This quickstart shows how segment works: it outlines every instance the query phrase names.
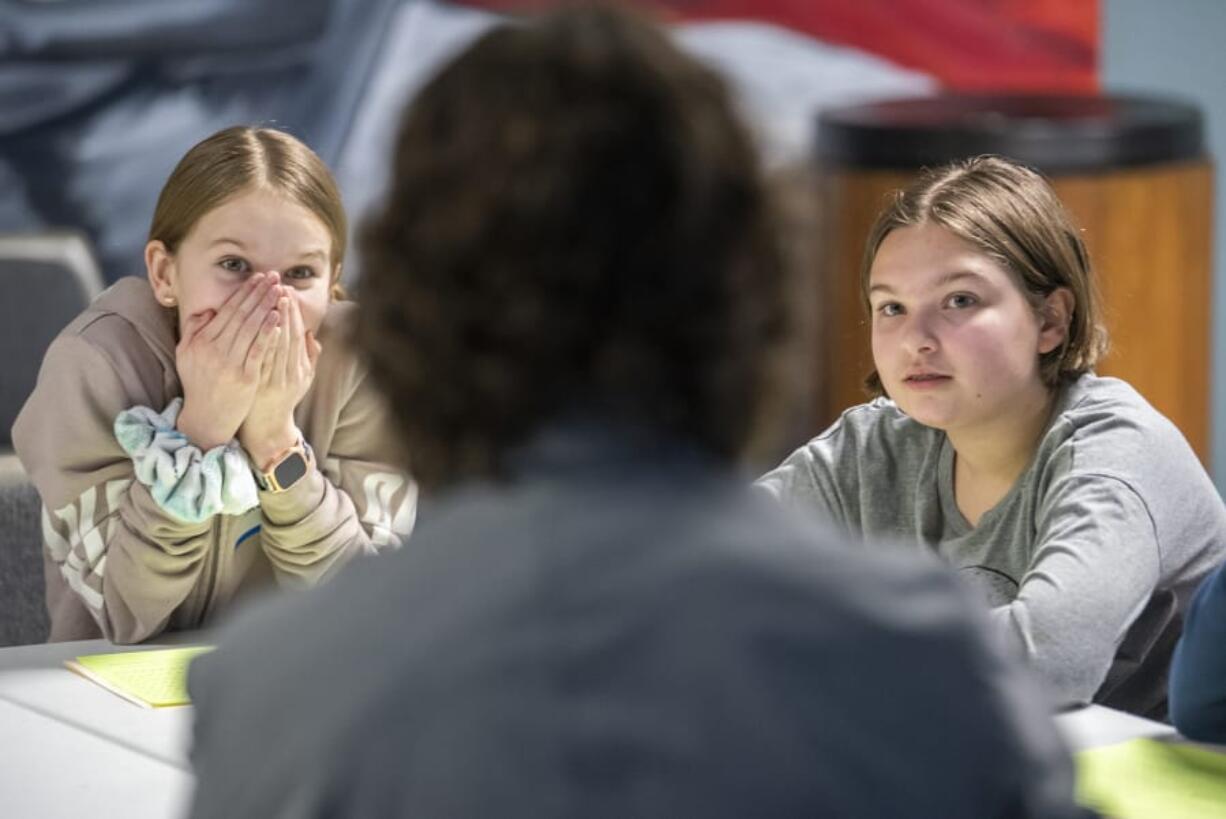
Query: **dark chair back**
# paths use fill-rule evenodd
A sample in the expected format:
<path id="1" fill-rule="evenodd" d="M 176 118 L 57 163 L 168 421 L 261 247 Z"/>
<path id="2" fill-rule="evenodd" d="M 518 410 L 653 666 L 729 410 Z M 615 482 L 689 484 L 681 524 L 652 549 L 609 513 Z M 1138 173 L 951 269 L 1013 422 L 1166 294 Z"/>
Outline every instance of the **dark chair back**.
<path id="1" fill-rule="evenodd" d="M 29 481 L 16 456 L 3 453 L 0 457 L 0 646 L 22 645 L 47 641 L 49 622 L 45 601 L 44 562 L 41 536 L 41 503 L 38 493 Z"/>
<path id="2" fill-rule="evenodd" d="M 54 337 L 101 292 L 103 285 L 101 272 L 88 242 L 82 235 L 71 232 L 29 234 L 0 234 L 0 449 L 11 447 L 11 427 L 20 409 L 33 389 L 44 354 Z"/>

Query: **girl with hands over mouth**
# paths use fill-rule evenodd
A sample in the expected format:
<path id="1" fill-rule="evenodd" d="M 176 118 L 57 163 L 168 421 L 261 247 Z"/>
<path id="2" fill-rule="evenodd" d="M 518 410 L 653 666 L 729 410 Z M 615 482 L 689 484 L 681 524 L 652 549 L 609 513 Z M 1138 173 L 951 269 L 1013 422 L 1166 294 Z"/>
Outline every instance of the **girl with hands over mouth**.
<path id="1" fill-rule="evenodd" d="M 13 427 L 14 446 L 44 502 L 44 550 L 52 641 L 104 636 L 116 642 L 138 642 L 167 630 L 199 627 L 241 595 L 274 586 L 313 586 L 357 555 L 400 545 L 414 525 L 417 487 L 397 466 L 381 402 L 347 340 L 353 312 L 339 285 L 348 228 L 339 193 L 324 163 L 300 141 L 277 130 L 236 127 L 220 131 L 190 149 L 169 177 L 156 207 L 145 252 L 146 278 L 129 277 L 113 285 L 59 335 L 48 351 L 35 389 Z"/>

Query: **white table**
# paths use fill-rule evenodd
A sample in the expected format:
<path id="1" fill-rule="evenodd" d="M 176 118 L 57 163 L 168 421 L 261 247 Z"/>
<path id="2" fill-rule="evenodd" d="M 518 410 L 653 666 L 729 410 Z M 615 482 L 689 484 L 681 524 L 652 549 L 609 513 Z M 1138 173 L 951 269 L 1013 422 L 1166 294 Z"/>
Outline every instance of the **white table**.
<path id="1" fill-rule="evenodd" d="M 5 816 L 82 819 L 173 817 L 183 814 L 193 783 L 188 754 L 193 710 L 189 707 L 142 709 L 63 667 L 64 661 L 79 655 L 146 648 L 152 646 L 121 647 L 99 640 L 0 649 L 0 804 Z M 1079 750 L 1139 737 L 1177 737 L 1172 727 L 1099 706 L 1093 706 L 1056 716 L 1056 724 L 1072 749 Z M 157 644 L 203 642 L 200 635 L 187 634 L 158 640 Z"/>
<path id="2" fill-rule="evenodd" d="M 1178 739 L 1179 735 L 1172 726 L 1101 706 L 1090 706 L 1058 714 L 1055 719 L 1057 727 L 1071 750 L 1076 751 L 1113 744 L 1135 738 Z"/>
<path id="3" fill-rule="evenodd" d="M 185 770 L 115 744 L 109 739 L 0 699 L 0 790 L 4 815 L 15 817 L 90 817 L 94 819 L 102 817 L 172 817 L 181 815 L 191 792 L 192 776 Z"/>
<path id="4" fill-rule="evenodd" d="M 119 647 L 100 640 L 78 642 L 4 648 L 0 652 L 0 810 L 5 816 L 80 819 L 175 817 L 183 814 L 193 783 L 188 757 L 192 712 L 190 707 L 142 709 L 64 667 L 64 661 L 85 654 L 139 649 L 151 646 Z"/>

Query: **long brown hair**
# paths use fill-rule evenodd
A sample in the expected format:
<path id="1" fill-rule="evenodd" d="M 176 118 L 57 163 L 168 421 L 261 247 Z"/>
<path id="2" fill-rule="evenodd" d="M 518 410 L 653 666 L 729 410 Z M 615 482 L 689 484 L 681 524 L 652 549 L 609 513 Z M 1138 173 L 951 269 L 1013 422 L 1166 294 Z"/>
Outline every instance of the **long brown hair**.
<path id="1" fill-rule="evenodd" d="M 868 311 L 871 267 L 882 242 L 895 229 L 929 223 L 939 225 L 1000 264 L 1036 308 L 1047 296 L 1061 286 L 1071 291 L 1075 302 L 1063 345 L 1040 356 L 1040 377 L 1049 388 L 1090 370 L 1109 347 L 1100 296 L 1087 251 L 1078 229 L 1047 181 L 1039 173 L 1002 157 L 983 156 L 953 163 L 926 173 L 910 186 L 897 192 L 871 228 L 860 270 L 861 303 Z M 884 393 L 875 369 L 867 378 L 864 385 L 875 397 Z"/>
<path id="2" fill-rule="evenodd" d="M 332 175 L 322 160 L 306 145 L 291 135 L 276 129 L 234 126 L 219 131 L 193 146 L 178 163 L 161 190 L 147 239 L 161 241 L 170 253 L 175 253 L 183 240 L 202 217 L 238 194 L 257 188 L 269 189 L 304 207 L 320 219 L 328 231 L 332 242 L 331 294 L 334 299 L 345 298 L 339 280 L 347 242 L 347 219 L 340 194 Z"/>

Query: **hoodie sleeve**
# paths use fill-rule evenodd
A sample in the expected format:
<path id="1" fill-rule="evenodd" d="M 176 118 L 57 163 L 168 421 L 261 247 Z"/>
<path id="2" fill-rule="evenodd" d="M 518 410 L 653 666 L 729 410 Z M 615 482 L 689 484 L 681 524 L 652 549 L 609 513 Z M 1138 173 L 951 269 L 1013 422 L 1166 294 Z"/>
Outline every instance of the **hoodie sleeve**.
<path id="1" fill-rule="evenodd" d="M 136 643 L 164 631 L 171 616 L 202 581 L 212 539 L 213 519 L 187 523 L 167 513 L 135 477 L 133 462 L 120 445 L 113 431 L 116 416 L 136 405 L 155 405 L 164 399 L 157 388 L 164 368 L 138 340 L 118 346 L 132 351 L 131 357 L 113 357 L 82 332 L 65 332 L 52 343 L 42 365 L 36 386 L 13 427 L 13 445 L 43 500 L 42 525 L 45 551 L 54 570 L 48 578 L 48 605 L 52 612 L 52 636 L 56 638 L 56 613 L 67 594 L 80 599 L 107 639 L 117 643 Z M 126 325 L 106 328 L 136 333 Z M 61 633 L 59 639 L 75 636 Z"/>
<path id="2" fill-rule="evenodd" d="M 308 586 L 319 582 L 354 556 L 399 547 L 412 530 L 416 517 L 417 486 L 401 468 L 392 464 L 392 437 L 383 403 L 366 374 L 347 355 L 348 386 L 317 382 L 315 389 L 346 391 L 335 429 L 326 450 L 314 449 L 316 467 L 284 493 L 259 491 L 262 520 L 261 543 L 281 585 L 292 587 Z"/>

